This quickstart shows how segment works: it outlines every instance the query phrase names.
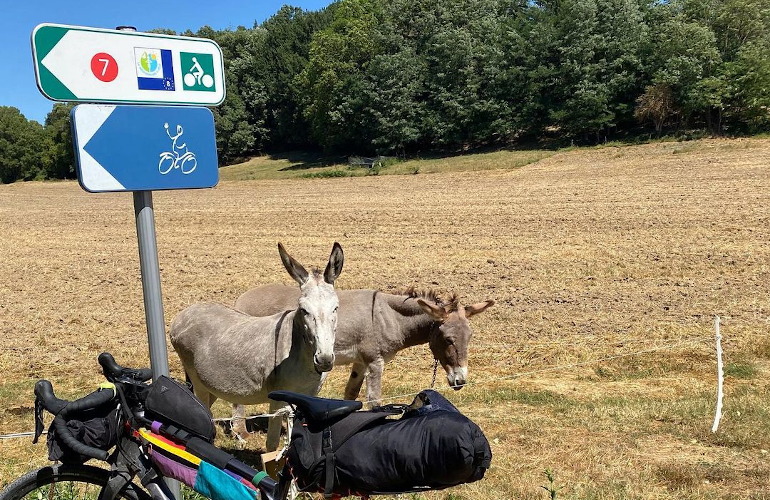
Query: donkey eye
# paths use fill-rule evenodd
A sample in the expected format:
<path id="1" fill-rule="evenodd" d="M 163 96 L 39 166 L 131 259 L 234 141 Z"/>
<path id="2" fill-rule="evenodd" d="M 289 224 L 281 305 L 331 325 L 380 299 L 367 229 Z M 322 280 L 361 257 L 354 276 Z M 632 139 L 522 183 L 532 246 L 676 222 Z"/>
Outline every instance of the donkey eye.
<path id="1" fill-rule="evenodd" d="M 299 311 L 301 315 L 306 316 L 308 315 L 308 311 L 303 308 L 300 308 Z"/>

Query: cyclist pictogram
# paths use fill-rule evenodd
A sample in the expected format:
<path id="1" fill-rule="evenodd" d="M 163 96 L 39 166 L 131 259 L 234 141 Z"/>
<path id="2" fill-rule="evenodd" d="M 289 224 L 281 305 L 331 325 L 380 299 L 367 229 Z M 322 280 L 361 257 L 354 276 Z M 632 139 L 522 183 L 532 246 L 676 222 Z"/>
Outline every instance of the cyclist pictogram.
<path id="1" fill-rule="evenodd" d="M 183 75 L 183 90 L 206 91 L 212 92 L 215 91 L 215 86 L 213 56 L 209 54 L 180 52 L 180 59 Z"/>
<path id="2" fill-rule="evenodd" d="M 183 174 L 190 174 L 197 168 L 197 160 L 194 153 L 190 152 L 186 144 L 187 143 L 177 144 L 183 133 L 183 129 L 181 125 L 176 125 L 176 135 L 171 135 L 168 122 L 163 124 L 167 135 L 172 141 L 172 150 L 161 153 L 158 165 L 159 172 L 163 175 L 167 174 L 173 169 L 180 169 Z"/>

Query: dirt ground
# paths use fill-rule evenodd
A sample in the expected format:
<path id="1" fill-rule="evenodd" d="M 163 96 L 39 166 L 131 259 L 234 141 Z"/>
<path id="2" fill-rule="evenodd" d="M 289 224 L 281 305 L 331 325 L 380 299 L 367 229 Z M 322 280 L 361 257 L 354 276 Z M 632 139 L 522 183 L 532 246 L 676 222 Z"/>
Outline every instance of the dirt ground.
<path id="1" fill-rule="evenodd" d="M 492 467 L 481 482 L 426 495 L 430 499 L 545 499 L 556 488 L 558 498 L 594 499 L 725 498 L 770 499 L 770 139 L 745 139 L 668 143 L 562 152 L 522 168 L 432 174 L 226 182 L 211 190 L 164 192 L 154 194 L 166 322 L 187 305 L 204 300 L 232 304 L 238 295 L 259 283 L 292 282 L 281 265 L 275 243 L 280 241 L 302 264 L 324 266 L 334 240 L 345 248 L 345 265 L 337 287 L 394 290 L 412 286 L 457 292 L 465 303 L 495 298 L 497 305 L 472 320 L 474 335 L 470 351 L 470 385 L 456 393 L 440 377 L 437 386 L 487 433 L 494 454 Z M 0 185 L 0 434 L 32 430 L 32 387 L 37 378 L 50 378 L 59 393 L 72 398 L 90 390 L 101 381 L 95 357 L 106 349 L 125 365 L 149 364 L 131 194 L 86 194 L 73 182 Z M 385 369 L 384 396 L 410 395 L 431 384 L 432 356 L 425 345 L 404 351 Z M 0 485 L 45 461 L 45 445 L 26 439 L 0 440 Z M 724 416 L 718 432 L 711 434 L 716 392 L 713 316 L 722 316 L 726 371 Z M 341 397 L 347 371 L 335 368 L 322 394 Z M 171 374 L 182 377 L 179 361 L 170 351 Z M 214 414 L 226 417 L 229 408 L 218 401 Z M 257 451 L 265 439 L 257 435 L 247 445 Z M 234 441 L 222 437 L 219 444 L 236 448 Z"/>

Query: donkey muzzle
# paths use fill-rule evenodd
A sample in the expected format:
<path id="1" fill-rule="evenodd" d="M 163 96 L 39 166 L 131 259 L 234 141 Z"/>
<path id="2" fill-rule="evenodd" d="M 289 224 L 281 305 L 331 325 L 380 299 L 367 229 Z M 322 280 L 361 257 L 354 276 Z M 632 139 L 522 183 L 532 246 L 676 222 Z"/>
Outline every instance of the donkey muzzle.
<path id="1" fill-rule="evenodd" d="M 335 358 L 334 354 L 329 355 L 327 354 L 314 354 L 314 365 L 317 372 L 320 373 L 331 371 L 334 365 Z"/>
<path id="2" fill-rule="evenodd" d="M 447 379 L 448 383 L 454 390 L 458 390 L 462 389 L 467 382 L 467 377 L 468 371 L 467 367 L 456 367 L 447 371 Z"/>

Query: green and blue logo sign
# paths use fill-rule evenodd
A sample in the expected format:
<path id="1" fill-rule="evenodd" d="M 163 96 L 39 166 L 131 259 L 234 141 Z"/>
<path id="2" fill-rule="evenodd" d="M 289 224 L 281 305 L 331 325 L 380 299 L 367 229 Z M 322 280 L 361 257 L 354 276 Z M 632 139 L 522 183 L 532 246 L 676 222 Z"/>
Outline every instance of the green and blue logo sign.
<path id="1" fill-rule="evenodd" d="M 171 50 L 146 48 L 134 48 L 138 86 L 139 90 L 156 90 L 175 91 L 175 86 L 172 55 Z"/>

